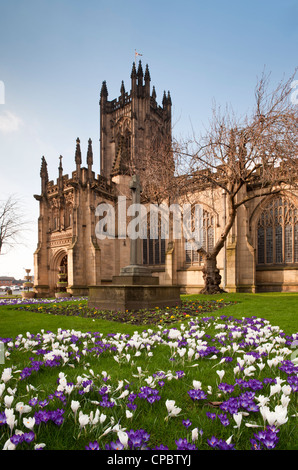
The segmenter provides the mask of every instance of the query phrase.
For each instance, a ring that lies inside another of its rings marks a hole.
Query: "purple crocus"
[[[218,417],[219,418],[222,425],[224,426],[228,426],[230,424],[229,419],[228,419],[226,414],[219,414]]]
[[[219,390],[221,390],[227,393],[232,393],[234,390],[234,385],[232,385],[225,383],[220,383],[218,386]]]
[[[0,425],[2,425],[6,424],[6,416],[4,412],[0,412]]]
[[[207,439],[207,442],[210,447],[215,448],[217,447],[218,443],[218,439],[214,436],[212,436],[211,439]]]
[[[187,428],[191,426],[192,422],[188,419],[184,420],[182,420],[183,425]]]
[[[85,447],[86,450],[99,450],[99,445],[97,441],[93,441],[95,442],[89,442],[88,446]]]
[[[177,450],[197,450],[196,446],[195,445],[188,442],[186,438],[180,438],[177,440],[175,440],[175,442],[177,446]]]
[[[202,390],[198,389],[192,389],[187,392],[191,399],[194,400],[199,400],[206,399],[207,397],[206,393]]]

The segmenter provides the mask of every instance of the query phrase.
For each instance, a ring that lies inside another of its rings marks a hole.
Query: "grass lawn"
[[[213,311],[214,316],[223,314],[240,319],[247,316],[255,316],[263,318],[269,321],[273,325],[278,325],[286,334],[290,334],[298,332],[298,293],[273,293],[251,294],[242,294],[232,293],[209,296],[201,295],[185,295],[181,298],[188,301],[201,301],[205,302],[212,301],[217,302],[222,299],[226,303],[232,304],[225,306],[223,310]],[[30,306],[27,306],[25,311],[18,310],[13,306],[0,306],[0,337],[14,337],[19,334],[24,334],[28,331],[31,333],[37,333],[42,329],[54,331],[60,328],[73,328],[82,331],[96,331],[100,330],[103,334],[120,332],[129,334],[136,330],[140,331],[145,327],[155,327],[149,322],[143,325],[138,325],[95,318],[88,318],[77,316],[45,315],[44,313],[30,312]],[[84,301],[79,303],[84,306],[88,302]],[[74,302],[66,302],[66,304],[74,304]]]
[[[292,336],[298,332],[298,293],[269,293],[265,294],[223,294],[215,296],[182,296],[183,304],[181,308],[142,312],[142,325],[137,320],[136,315],[116,316],[113,322],[109,313],[88,311],[86,300],[29,306],[0,306],[0,338],[12,338],[6,344],[8,355],[0,368],[0,449],[6,446],[14,446],[18,449],[27,449],[41,443],[49,450],[82,450],[92,447],[120,449],[128,435],[130,449],[144,447],[177,450],[234,448],[238,450],[257,448],[297,449],[298,435],[297,418],[298,368],[288,363]],[[11,399],[11,408],[15,414],[16,428],[24,432],[27,440],[22,440],[5,422],[4,411]],[[24,421],[23,417],[35,418],[33,429],[34,442]],[[259,400],[265,400],[269,409],[255,407]],[[22,415],[18,410],[24,404],[31,409]],[[72,408],[74,402],[79,406],[76,415]],[[276,428],[268,427],[270,422],[276,423]],[[242,421],[236,423],[234,416]]]
[[[290,334],[298,332],[298,293],[277,293],[243,294],[233,293],[231,294],[220,294],[220,298],[224,299],[225,302],[229,301],[236,302],[236,304],[231,306],[227,306],[222,313],[240,318],[248,316],[257,316],[269,320],[272,325],[278,325],[286,334]],[[207,296],[210,300],[219,298],[218,296]],[[187,296],[189,300],[198,296]]]

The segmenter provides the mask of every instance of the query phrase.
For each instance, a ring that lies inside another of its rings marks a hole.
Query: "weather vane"
[[[141,56],[144,55],[136,51],[136,48],[135,51],[135,63],[136,61],[138,56]]]

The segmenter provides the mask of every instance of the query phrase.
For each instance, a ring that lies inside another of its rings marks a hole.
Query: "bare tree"
[[[257,85],[255,92],[255,107],[250,115],[245,115],[242,119],[238,118],[228,109],[222,114],[220,107],[215,107],[209,129],[201,139],[183,143],[175,142],[175,150],[178,164],[183,168],[184,175],[179,178],[179,188],[180,194],[187,194],[190,189],[200,191],[208,189],[215,191],[224,191],[227,203],[227,213],[226,222],[219,237],[210,251],[201,248],[200,252],[204,260],[203,274],[205,283],[202,293],[214,293],[222,291],[219,286],[221,279],[217,265],[217,256],[222,249],[235,220],[239,207],[254,198],[280,192],[285,188],[297,188],[298,179],[297,138],[298,121],[297,116],[297,107],[290,100],[292,77],[287,81],[281,83],[270,93],[268,89],[269,77],[263,74]],[[249,186],[251,191],[243,191]]]
[[[0,256],[3,252],[4,247],[10,248],[14,246],[20,242],[20,238],[21,234],[27,227],[27,223],[24,219],[24,215],[23,213],[21,204],[19,200],[13,196],[9,196],[7,200],[0,201]]]

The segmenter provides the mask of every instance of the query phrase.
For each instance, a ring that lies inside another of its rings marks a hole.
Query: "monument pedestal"
[[[113,276],[112,285],[108,286],[89,286],[89,307],[104,310],[120,311],[122,312],[143,309],[151,309],[157,307],[174,307],[181,304],[180,295],[180,288],[177,286],[159,285],[159,278],[152,276],[151,272],[147,267],[139,265],[131,265],[121,269],[120,276]]]
[[[97,308],[101,310],[123,311],[121,312],[143,309],[151,309],[157,307],[174,307],[181,304],[180,295],[180,288],[176,286],[144,285],[132,284],[130,285],[115,285],[108,286],[89,286],[89,300],[88,305],[93,308]]]
[[[130,285],[158,285],[159,281],[158,277],[153,277],[151,271],[148,267],[140,265],[130,265],[120,269],[120,276],[113,276],[112,280],[113,284]]]

